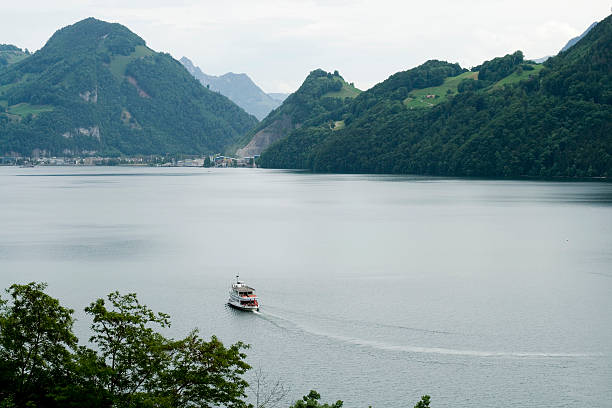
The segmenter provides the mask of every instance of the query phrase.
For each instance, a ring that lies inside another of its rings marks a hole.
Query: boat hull
[[[247,311],[259,311],[259,306],[251,306],[238,304],[234,303],[231,300],[226,303],[230,306],[238,310]]]

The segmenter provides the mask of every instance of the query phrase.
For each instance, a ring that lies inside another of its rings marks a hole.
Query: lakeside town
[[[0,156],[0,166],[19,166],[24,167],[47,166],[139,166],[162,167],[243,167],[252,168],[257,167],[256,163],[259,156],[237,158],[216,154],[209,156],[191,156],[187,155],[173,156],[158,156],[110,157],[93,156],[79,157],[48,157],[39,155],[35,155],[31,157],[11,156]]]

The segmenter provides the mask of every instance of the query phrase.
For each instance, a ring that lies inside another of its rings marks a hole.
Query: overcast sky
[[[168,52],[178,59],[184,55],[190,58],[208,74],[220,75],[226,72],[245,72],[267,92],[292,92],[299,86],[309,71],[319,67],[329,71],[338,69],[345,79],[362,89],[367,89],[395,72],[413,67],[431,59],[440,59],[458,63],[468,68],[485,60],[521,49],[529,59],[554,54],[571,38],[583,32],[592,22],[601,20],[610,14],[611,0],[566,1],[532,0],[497,1],[493,0],[440,0],[418,1],[366,0],[286,1],[266,0],[170,0],[24,0],[18,1],[0,0],[0,43],[9,43],[35,50],[39,49],[57,29],[90,16],[125,25],[144,39],[153,50]]]

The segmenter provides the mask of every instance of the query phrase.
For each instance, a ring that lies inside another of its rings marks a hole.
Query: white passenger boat
[[[229,293],[228,305],[235,308],[246,311],[259,311],[259,303],[257,295],[255,293],[255,289],[244,284],[244,282],[239,280],[238,274],[236,277],[236,282],[232,284]]]

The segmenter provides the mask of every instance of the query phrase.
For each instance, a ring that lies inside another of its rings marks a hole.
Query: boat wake
[[[375,328],[387,328],[406,331],[434,334],[457,335],[461,335],[459,333],[441,330],[428,329],[408,326],[376,322],[350,319],[340,319],[327,316],[318,316],[311,313],[306,313],[284,310],[274,306],[275,309],[280,310],[292,315],[301,315],[309,318],[316,317],[317,319],[331,322],[344,323],[349,323],[362,326],[365,325]]]
[[[360,347],[365,347],[380,350],[416,354],[428,354],[469,357],[494,358],[579,358],[599,357],[604,355],[601,353],[593,353],[571,352],[566,353],[558,352],[535,352],[513,351],[501,351],[479,350],[459,349],[440,347],[430,347],[401,344],[394,344],[381,341],[368,340],[362,338],[333,334],[310,328],[280,316],[267,311],[263,312],[260,311],[255,313],[263,319],[281,329],[291,331],[298,331],[319,337],[323,337],[331,340]]]
[[[375,341],[333,335],[329,336],[321,332],[316,334],[359,346],[371,347],[379,350],[396,351],[410,353],[452,355],[452,356],[485,357],[526,358],[579,358],[601,356],[601,354],[585,353],[559,353],[537,352],[517,352],[476,350],[454,349],[435,347],[427,347],[408,345],[398,345]]]

